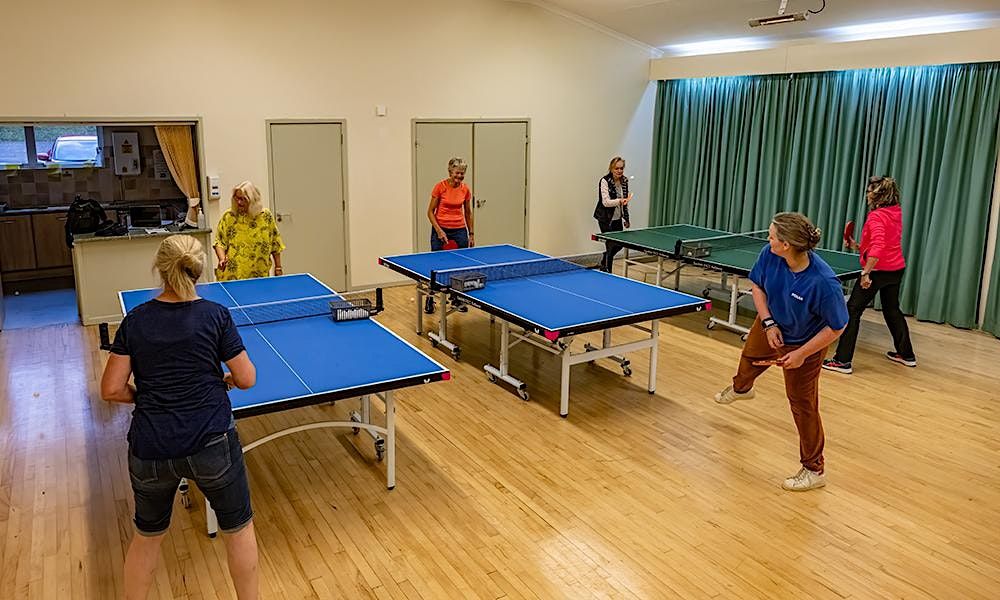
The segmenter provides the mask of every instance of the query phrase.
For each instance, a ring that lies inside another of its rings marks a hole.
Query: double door
[[[509,244],[524,246],[526,241],[528,121],[482,122],[418,122],[414,126],[415,168],[414,214],[414,249],[419,252],[430,251],[431,226],[427,214],[431,191],[438,182],[448,177],[447,165],[451,158],[462,157],[468,164],[465,181],[473,193],[473,210],[476,245]]]

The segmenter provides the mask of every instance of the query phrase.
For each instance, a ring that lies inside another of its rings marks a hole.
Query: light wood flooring
[[[738,335],[704,329],[705,314],[668,319],[662,325],[657,394],[646,394],[646,353],[633,355],[634,376],[626,380],[614,365],[573,367],[569,419],[558,418],[558,363],[542,350],[515,348],[512,372],[529,383],[530,403],[487,381],[481,365],[495,360],[500,331],[474,310],[453,320],[452,333],[464,346],[460,363],[413,333],[413,287],[386,289],[388,309],[379,319],[453,370],[453,379],[398,393],[398,487],[389,493],[367,437],[329,429],[305,432],[264,445],[247,455],[260,546],[263,598],[449,599],[454,598],[1000,598],[1000,341],[987,335],[910,321],[920,366],[911,370],[883,359],[890,338],[877,312],[865,318],[853,377],[823,372],[822,403],[827,435],[828,488],[798,495],[780,490],[780,480],[797,471],[797,442],[778,371],[763,375],[754,400],[718,407],[710,397],[729,382],[739,355]],[[131,497],[125,457],[130,408],[100,401],[97,384],[103,363],[95,328],[59,326],[0,333],[0,598],[120,598],[123,555],[131,534]],[[176,508],[151,598],[204,599],[233,597],[222,543],[204,535],[204,505],[197,493],[192,509]],[[241,420],[245,443],[282,427],[343,415],[354,403],[347,402]]]

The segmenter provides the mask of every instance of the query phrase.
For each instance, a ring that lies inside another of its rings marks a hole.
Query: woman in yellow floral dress
[[[250,181],[244,181],[233,188],[231,208],[222,215],[217,226],[214,248],[218,261],[216,280],[223,281],[269,276],[273,262],[275,275],[282,275],[281,252],[285,249],[272,214],[263,207],[259,190]]]

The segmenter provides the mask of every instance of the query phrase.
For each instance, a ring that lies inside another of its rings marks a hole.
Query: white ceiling
[[[984,26],[993,26],[1000,18],[1000,0],[827,0],[827,6],[821,13],[810,15],[809,21],[762,27],[750,28],[747,23],[749,18],[776,15],[780,0],[544,0],[545,3],[595,22],[648,45],[659,48],[680,44],[732,38],[753,38],[768,45],[779,45],[797,40],[828,37],[830,29],[859,24],[950,15],[971,15]],[[823,0],[788,0],[787,12],[819,10]],[[970,29],[976,26],[956,27]]]

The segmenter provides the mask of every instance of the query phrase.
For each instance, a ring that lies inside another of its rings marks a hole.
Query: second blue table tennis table
[[[349,295],[339,295],[308,273],[275,277],[197,284],[198,296],[229,308],[247,351],[257,370],[257,384],[250,389],[229,391],[234,417],[240,418],[350,398],[360,398],[360,410],[352,412],[348,421],[328,421],[305,424],[275,432],[244,446],[244,452],[281,437],[305,430],[335,427],[367,431],[374,440],[377,459],[386,461],[386,483],[389,490],[395,488],[395,412],[394,391],[411,386],[449,379],[449,371],[378,322],[368,317],[375,303],[355,300]],[[119,292],[123,315],[158,295],[159,288]],[[372,417],[371,396],[381,399],[384,407],[384,425],[377,424]],[[210,535],[217,529],[213,511],[208,510]]]
[[[630,364],[623,354],[644,349],[650,350],[648,392],[655,393],[658,338],[658,320],[669,316],[704,310],[711,305],[704,299],[587,268],[573,257],[555,258],[512,245],[496,245],[465,249],[381,257],[379,263],[417,281],[417,332],[422,333],[423,294],[441,296],[438,306],[438,332],[429,334],[434,344],[448,348],[457,359],[461,348],[447,338],[448,297],[478,309],[502,320],[499,366],[487,365],[483,368],[491,381],[501,380],[511,385],[523,399],[528,400],[527,384],[509,374],[509,351],[522,341],[561,357],[560,416],[568,417],[570,366],[608,357],[619,364],[626,376],[631,374]],[[633,326],[648,334],[647,338],[615,345],[611,341],[611,329],[624,326]],[[574,335],[603,331],[602,347],[585,344],[583,351],[573,352],[571,347]],[[462,289],[454,283],[478,276],[486,281],[481,289]],[[511,332],[511,325],[521,328],[519,332]]]

